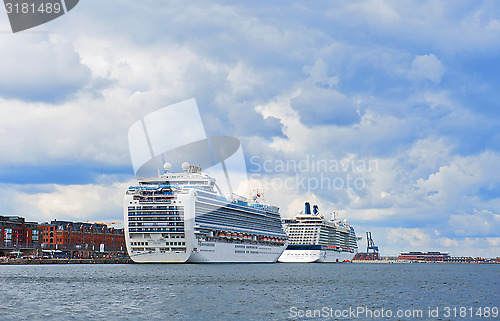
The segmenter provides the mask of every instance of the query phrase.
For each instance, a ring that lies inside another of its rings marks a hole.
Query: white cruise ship
[[[200,168],[184,163],[182,167],[185,172],[177,173],[169,173],[171,165],[166,163],[164,167],[166,173],[156,178],[139,179],[138,186],[132,186],[127,190],[124,201],[125,235],[127,249],[132,261],[140,263],[177,263],[190,262],[194,263],[211,262],[218,263],[229,262],[276,262],[286,247],[288,238],[283,229],[278,207],[258,203],[255,198],[250,200],[234,195],[224,196],[213,178],[202,172]]]
[[[317,206],[313,205],[313,214],[311,212],[309,203],[305,203],[305,213],[297,215],[294,219],[284,219],[283,224],[289,239],[289,245],[277,261],[287,263],[338,262],[344,262],[352,260],[357,251],[357,238],[353,227],[347,224],[347,220],[341,221],[334,218],[328,219],[321,215]]]

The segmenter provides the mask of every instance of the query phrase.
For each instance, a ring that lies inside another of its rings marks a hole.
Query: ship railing
[[[262,204],[256,203],[248,203],[249,206],[255,208],[263,210],[265,210],[278,213],[279,212],[279,208],[275,206]]]
[[[170,188],[175,187],[173,188],[178,188],[181,186],[177,183],[163,183],[158,185],[158,188]]]
[[[161,184],[157,186],[130,186],[128,189],[128,191],[158,191],[162,189],[162,188],[175,189],[179,189],[179,185],[177,184]]]
[[[134,196],[133,200],[138,200],[140,204],[141,203],[149,203],[153,202],[158,203],[171,203],[171,198],[167,197],[152,197],[138,196]]]

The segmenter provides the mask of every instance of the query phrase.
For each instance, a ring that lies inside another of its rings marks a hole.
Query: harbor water
[[[500,305],[500,264],[187,264],[181,265],[143,264],[85,265],[70,264],[66,265],[0,265],[0,297],[2,304],[0,311],[0,320],[260,320],[499,320],[491,315]]]

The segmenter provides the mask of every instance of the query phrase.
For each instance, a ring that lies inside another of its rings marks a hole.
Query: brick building
[[[450,259],[450,255],[448,253],[434,252],[409,252],[405,253],[401,253],[398,258],[400,260],[405,260],[421,262],[442,262],[447,261]]]
[[[7,256],[36,255],[40,246],[38,223],[34,222],[26,222],[25,218],[16,216],[0,216],[0,257]]]
[[[106,224],[63,221],[54,220],[49,223],[47,222],[39,225],[40,235],[40,240],[42,251],[47,254],[75,258],[86,258],[105,254],[115,256],[121,256],[126,253],[123,229],[108,228]]]

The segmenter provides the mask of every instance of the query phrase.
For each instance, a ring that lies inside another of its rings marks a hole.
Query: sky
[[[122,223],[124,191],[135,181],[127,140],[128,129],[141,117],[171,104],[195,98],[208,136],[226,135],[238,138],[244,151],[250,186],[242,194],[258,189],[267,202],[279,206],[283,217],[295,216],[307,201],[318,205],[322,214],[333,212],[353,225],[360,237],[370,230],[383,255],[396,255],[402,251],[445,251],[454,256],[500,257],[500,63],[500,4],[496,1],[256,1],[237,3],[230,1],[180,1],[82,0],[71,12],[43,25],[13,35],[5,10],[0,8],[0,215],[21,216],[33,221],[68,220]],[[363,251],[367,243],[363,237],[358,246]]]

